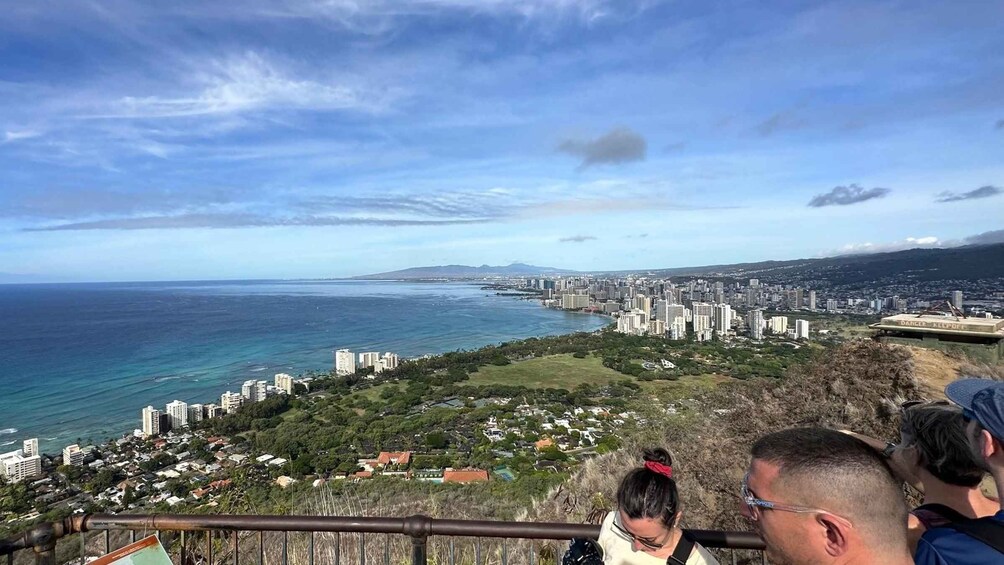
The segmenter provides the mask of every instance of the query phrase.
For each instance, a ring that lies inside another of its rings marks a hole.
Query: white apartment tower
[[[38,476],[42,473],[41,460],[39,455],[26,456],[21,449],[16,451],[0,454],[0,475],[6,478],[8,482],[14,483],[19,482],[27,478]]]
[[[963,305],[963,295],[962,291],[957,290],[952,292],[951,298],[951,302],[954,307],[962,311]]]
[[[166,405],[166,410],[172,429],[176,430],[188,425],[188,404],[180,400],[176,400]]]
[[[380,359],[380,355],[379,352],[365,352],[359,354],[359,367],[361,368],[376,367]]]
[[[244,397],[239,393],[228,391],[221,395],[221,400],[220,404],[223,412],[227,414],[233,413],[235,411],[244,403]]]
[[[204,417],[204,406],[198,403],[196,404],[192,404],[188,406],[188,422],[191,423],[202,421]]]
[[[661,299],[656,301],[655,306],[655,319],[663,322],[667,324],[671,322],[669,315],[669,303],[666,299]]]
[[[340,349],[335,352],[335,371],[338,376],[345,376],[356,372],[355,359],[354,354],[348,349]]]
[[[732,325],[733,313],[729,304],[716,304],[714,307],[714,316],[713,323],[714,327],[719,333],[719,335],[724,335],[730,330]]]
[[[63,465],[78,466],[82,466],[83,464],[84,454],[77,444],[73,444],[64,448],[62,453],[63,459]]]
[[[673,340],[681,340],[686,339],[686,319],[682,316],[673,317],[673,321],[669,327],[669,337]]]
[[[23,441],[23,449],[22,449],[24,457],[31,457],[36,455],[40,455],[38,447],[38,438],[32,438]]]
[[[695,314],[693,317],[693,331],[698,334],[703,332],[711,328],[711,319],[708,315],[700,314]]]
[[[279,373],[275,375],[275,386],[284,391],[288,395],[293,395],[293,378],[291,375],[283,373]]]
[[[764,334],[763,332],[765,323],[763,313],[763,311],[759,309],[753,309],[747,315],[747,325],[749,329],[750,338],[756,340],[762,340]]]
[[[219,417],[223,415],[223,410],[221,406],[214,403],[212,403],[205,406],[205,418],[214,418]]]
[[[788,318],[785,316],[775,316],[770,318],[770,325],[771,333],[778,335],[782,335],[787,332],[788,322]]]
[[[809,322],[806,320],[800,320],[796,320],[795,329],[795,335],[796,339],[809,339]]]
[[[142,430],[145,436],[155,436],[160,434],[160,411],[151,406],[148,406],[142,410]]]
[[[397,354],[390,352],[385,352],[381,358],[381,363],[383,366],[384,370],[389,370],[396,369],[399,365],[399,357]]]
[[[252,402],[256,400],[256,390],[257,380],[247,380],[242,384],[241,395],[247,400]]]
[[[814,290],[810,290],[809,293],[809,308],[812,312],[816,310],[816,293]]]

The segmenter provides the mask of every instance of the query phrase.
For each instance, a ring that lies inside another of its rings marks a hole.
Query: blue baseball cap
[[[975,378],[967,378],[950,383],[945,390],[946,396],[965,410],[967,416],[977,420],[983,428],[1000,441],[1004,441],[1004,382]]]

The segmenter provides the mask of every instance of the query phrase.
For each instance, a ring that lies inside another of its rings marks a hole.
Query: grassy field
[[[671,401],[689,398],[713,388],[723,382],[731,380],[728,376],[713,374],[705,374],[694,376],[685,376],[676,381],[659,380],[649,381],[640,381],[642,390],[664,401]]]
[[[500,384],[525,386],[531,388],[563,388],[571,390],[581,383],[596,384],[632,378],[603,366],[601,358],[590,356],[580,359],[568,354],[542,357],[514,363],[503,366],[482,366],[477,373],[471,374],[469,384],[478,385]]]

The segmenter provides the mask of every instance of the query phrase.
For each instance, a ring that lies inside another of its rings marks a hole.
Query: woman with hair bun
[[[717,565],[718,561],[703,547],[689,539],[679,526],[682,512],[670,454],[666,449],[656,448],[644,450],[643,465],[630,471],[621,481],[617,494],[617,509],[607,514],[603,522],[598,542],[603,552],[604,565]]]

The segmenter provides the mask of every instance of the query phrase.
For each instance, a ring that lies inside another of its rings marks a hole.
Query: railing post
[[[31,546],[35,554],[36,565],[55,565],[55,549],[57,541],[75,530],[73,524],[68,517],[64,521],[43,523],[39,524],[30,530],[24,533],[25,546]]]
[[[427,541],[432,528],[432,518],[422,515],[414,515],[404,519],[404,533],[412,538],[412,565],[427,565]]]
[[[427,565],[427,537],[412,537],[412,565]]]

